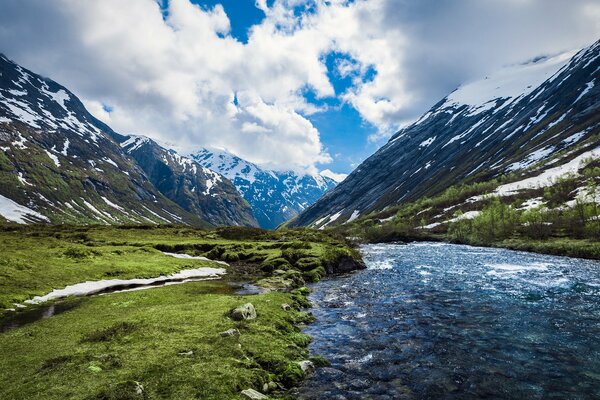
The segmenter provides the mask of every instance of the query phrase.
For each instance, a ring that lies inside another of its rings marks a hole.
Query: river
[[[361,248],[368,268],[350,275],[324,280],[312,286],[313,312],[318,319],[305,330],[314,338],[310,351],[330,359],[332,366],[318,369],[297,391],[297,396],[304,399],[567,399],[600,399],[600,262],[495,249],[436,243],[414,243],[406,245],[368,245]]]

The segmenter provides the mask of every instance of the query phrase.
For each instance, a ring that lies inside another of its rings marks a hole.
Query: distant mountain
[[[319,227],[346,222],[373,211],[380,211],[396,204],[434,195],[458,183],[478,182],[498,178],[518,180],[529,175],[534,168],[539,172],[560,164],[566,164],[583,154],[596,155],[592,150],[599,146],[600,118],[600,41],[576,53],[567,53],[551,57],[540,57],[524,64],[507,67],[480,80],[462,86],[435,105],[416,122],[398,132],[380,149],[365,161],[340,184],[299,215],[290,225],[309,225]]]
[[[262,168],[225,151],[210,149],[203,149],[189,156],[205,167],[218,172],[232,181],[244,198],[251,205],[253,212],[261,227],[268,229],[274,228],[294,217],[300,212],[312,204],[331,188],[335,187],[336,183],[333,179],[319,175],[298,174],[292,171],[279,172]]]
[[[220,225],[256,225],[249,207],[227,179],[205,169],[190,160],[180,158],[150,141],[140,144],[137,138],[123,137],[92,116],[74,94],[52,80],[39,76],[0,56],[0,183],[0,219],[19,223],[36,222],[67,223],[185,223],[199,226]],[[145,155],[136,151],[136,143],[149,148]]]
[[[126,153],[132,156],[158,190],[185,210],[204,219],[214,225],[234,225],[259,226],[253,215],[250,205],[240,195],[233,184],[224,176],[205,167],[191,159],[180,155],[176,151],[163,147],[148,137],[131,135],[127,136],[116,135],[115,139]]]

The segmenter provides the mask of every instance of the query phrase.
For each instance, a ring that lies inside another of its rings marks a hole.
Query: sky
[[[0,51],[23,66],[59,82],[80,97],[90,112],[122,134],[143,134],[189,153],[201,147],[219,147],[268,168],[346,174],[383,144],[398,129],[415,120],[455,88],[504,66],[583,47],[600,39],[600,0],[165,0],[1,0],[0,5]]]

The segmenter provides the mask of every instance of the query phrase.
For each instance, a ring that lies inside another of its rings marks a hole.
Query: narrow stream
[[[407,245],[367,245],[363,249],[368,269],[351,275],[321,281],[312,287],[313,312],[318,319],[305,330],[314,338],[310,351],[324,356],[332,362],[330,367],[320,369],[298,389],[297,395],[304,399],[599,399],[600,393],[600,262],[503,250],[435,243],[416,243]]]

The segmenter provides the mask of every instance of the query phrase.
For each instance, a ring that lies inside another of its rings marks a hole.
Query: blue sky
[[[378,149],[385,140],[373,141],[367,139],[377,133],[377,128],[361,118],[360,114],[351,106],[339,100],[337,96],[317,100],[312,90],[305,90],[304,97],[307,101],[319,107],[326,107],[325,111],[303,115],[319,130],[324,147],[332,157],[332,161],[326,164],[316,164],[322,169],[329,169],[338,173],[349,173],[363,160]],[[265,13],[256,6],[254,0],[191,0],[205,9],[210,9],[221,3],[230,21],[231,35],[244,44],[248,41],[248,31],[252,26],[260,23],[265,17]],[[327,66],[329,79],[335,90],[335,94],[339,95],[352,86],[351,77],[341,77],[336,71],[336,62],[340,60],[348,60],[348,55],[341,53],[331,52],[324,57]],[[367,80],[376,72],[371,69],[367,74]],[[271,6],[272,0],[266,3]]]
[[[596,0],[278,0],[106,0],[89,2],[69,0],[2,0],[0,4],[0,50],[14,61],[67,87],[79,97],[89,111],[120,133],[146,135],[189,154],[202,147],[220,147],[252,162],[278,170],[292,169],[315,172],[327,169],[346,174],[381,146],[398,129],[416,119],[459,85],[481,78],[504,66],[589,45],[600,37],[600,3]]]

